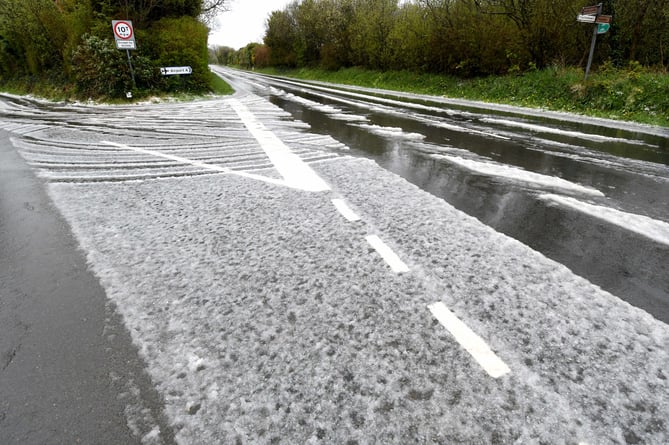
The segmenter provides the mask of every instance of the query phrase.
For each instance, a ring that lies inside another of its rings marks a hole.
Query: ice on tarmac
[[[313,109],[327,114],[334,119],[343,121],[356,122],[364,122],[369,121],[367,117],[360,115],[352,114],[344,112],[342,109],[331,105],[324,105],[318,102],[310,100],[276,88],[272,88],[272,93],[276,95],[297,103],[311,109]]]
[[[282,96],[291,101],[296,102],[309,108],[314,109],[320,111],[324,113],[333,114],[343,113],[342,109],[329,105],[324,105],[320,103],[289,93],[282,92],[281,96]]]
[[[315,166],[394,245],[416,273],[397,277],[368,250],[359,227],[345,225],[326,194],[310,194],[237,177],[217,176],[136,183],[82,185],[52,184],[49,189],[65,213],[109,295],[117,303],[166,402],[167,410],[181,443],[226,442],[262,443],[281,439],[286,443],[344,443],[348,441],[393,443],[489,441],[623,443],[625,435],[656,444],[666,437],[663,413],[667,413],[667,327],[520,244],[497,233],[367,161],[351,160]],[[426,305],[441,300],[487,341],[512,370],[510,378],[491,380],[432,319]]]
[[[603,206],[590,204],[570,197],[548,194],[540,195],[540,199],[544,200],[548,202],[565,206],[587,214],[594,217],[642,235],[659,243],[664,244],[669,246],[669,223],[651,218],[646,216],[629,213]]]
[[[165,409],[179,443],[615,443],[666,443],[669,438],[669,350],[669,327],[514,240],[503,235],[369,161],[342,156],[310,165],[332,187],[332,191],[311,193],[236,175],[221,174],[148,180],[48,184],[49,193],[69,223],[93,269],[122,316],[165,403]],[[512,371],[500,379],[491,379],[432,316],[427,306],[440,301],[480,336]],[[269,104],[249,95],[243,102],[282,138],[301,131]],[[192,139],[245,137],[223,102],[213,102],[228,122],[195,132]],[[395,275],[366,242],[368,234],[380,236],[409,267],[410,273]],[[132,127],[114,142],[158,148],[163,132],[148,135]],[[138,115],[157,123],[171,108],[162,104],[157,111],[151,107],[115,111],[119,118]],[[343,198],[362,220],[348,223],[331,201]],[[190,110],[211,123],[211,104]],[[66,128],[49,134],[70,137]]]
[[[406,139],[421,140],[425,139],[425,135],[417,133],[410,132],[406,132],[401,128],[397,127],[393,127],[383,126],[371,124],[354,124],[357,126],[378,135],[386,137],[395,138]]]
[[[561,191],[603,197],[604,195],[601,191],[565,180],[560,178],[527,171],[520,168],[490,162],[478,161],[450,155],[435,154],[430,157],[435,159],[444,161],[461,166],[471,171],[485,175],[502,177],[508,179],[542,187],[561,190]]]
[[[484,118],[480,120],[483,122],[500,125],[525,129],[539,133],[553,134],[604,143],[617,142],[624,142],[629,144],[648,145],[644,142],[593,134],[574,131],[564,130],[547,126],[528,123],[526,122],[495,118]]]

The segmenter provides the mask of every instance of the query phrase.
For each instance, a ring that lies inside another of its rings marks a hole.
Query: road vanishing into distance
[[[667,444],[669,440],[669,139],[668,129],[546,112],[278,78],[211,67],[237,90],[236,95],[187,102],[110,105],[55,103],[0,94],[0,443],[277,444]]]

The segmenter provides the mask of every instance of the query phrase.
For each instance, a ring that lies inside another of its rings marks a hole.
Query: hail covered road
[[[267,87],[254,78],[243,81],[237,72],[222,72],[238,89],[236,96],[191,102],[109,106],[46,103],[12,96],[0,96],[0,278],[0,443],[33,443],[194,443],[666,443],[669,439],[669,325],[525,244],[497,230],[359,153],[350,140],[318,131],[279,106],[290,93]],[[607,221],[645,222],[628,235],[663,257],[669,236],[660,204],[654,213],[640,200],[624,200],[608,190],[515,167],[473,161],[462,148],[431,158],[497,178],[512,177],[553,207],[608,212]],[[386,138],[421,140],[420,134],[367,121],[344,109],[327,109],[345,125],[353,123]],[[638,159],[634,170],[658,184],[656,191],[666,187],[666,165]],[[603,206],[602,198],[611,193],[621,205],[614,209]],[[496,131],[489,144],[510,136]]]

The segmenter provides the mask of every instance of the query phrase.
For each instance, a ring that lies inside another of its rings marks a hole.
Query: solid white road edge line
[[[498,378],[510,372],[510,368],[495,354],[485,342],[456,316],[441,301],[428,306],[433,315],[453,336],[456,340],[481,366],[491,377]]]
[[[228,99],[227,102],[237,114],[249,131],[259,143],[276,169],[282,176],[287,184],[293,187],[307,191],[326,191],[330,190],[329,185],[312,169],[294,153],[275,135],[269,130],[259,121],[255,117],[250,110],[237,99]]]
[[[220,166],[169,154],[154,150],[149,150],[108,141],[101,141],[101,144],[112,146],[119,148],[163,158],[198,167],[204,169],[228,174],[232,174],[252,179],[283,186],[293,187],[292,185],[288,184],[284,181],[240,171],[236,171]]]
[[[377,235],[370,235],[366,237],[367,242],[376,250],[395,273],[400,273],[409,272],[409,268],[390,247],[385,244]]]
[[[332,199],[331,201],[344,218],[351,222],[359,221],[360,217],[352,210],[351,210],[343,199]]]

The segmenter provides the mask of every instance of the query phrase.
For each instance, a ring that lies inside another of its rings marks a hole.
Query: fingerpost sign
[[[595,22],[598,26],[597,27],[597,33],[600,34],[605,34],[610,28],[612,20],[612,16],[608,15],[598,15]]]
[[[160,67],[161,75],[165,76],[174,75],[188,74],[192,74],[192,67],[190,66],[182,66],[178,67]]]
[[[585,73],[585,80],[587,80],[591,66],[596,42],[597,35],[605,34],[610,28],[612,21],[612,16],[608,15],[602,15],[602,2],[596,5],[583,7],[577,17],[578,22],[595,24],[587,65]]]

